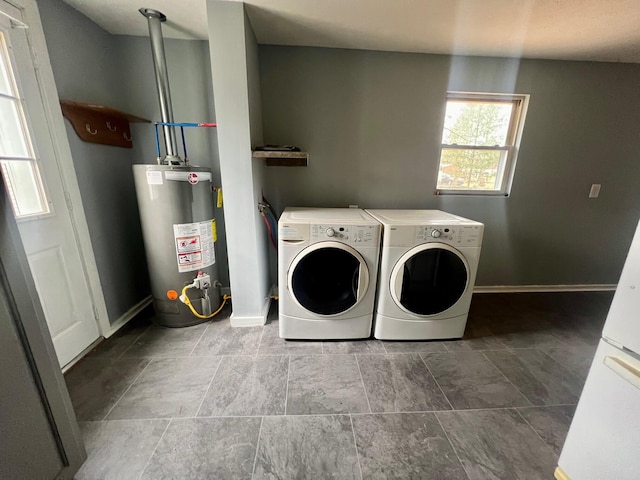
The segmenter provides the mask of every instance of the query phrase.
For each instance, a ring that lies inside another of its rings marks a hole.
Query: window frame
[[[5,184],[15,218],[19,224],[26,221],[35,220],[51,216],[54,214],[48,191],[40,170],[40,160],[36,151],[36,147],[31,136],[28,116],[24,103],[25,101],[16,69],[16,63],[7,26],[1,21],[0,28],[0,55],[6,66],[10,91],[9,93],[0,93],[0,97],[13,102],[16,107],[20,130],[27,149],[27,157],[7,155],[0,155],[0,160],[12,162],[24,162],[29,164],[38,194],[38,199],[42,209],[38,212],[24,214],[19,212],[16,198],[13,190],[14,186],[7,177],[4,166],[0,166],[1,173],[5,178]]]
[[[446,93],[443,120],[446,114],[446,107],[450,101],[456,101],[468,103],[512,103],[513,107],[504,145],[489,146],[450,144],[441,143],[436,175],[435,195],[465,195],[488,196],[509,196],[511,192],[515,171],[516,164],[530,96],[529,94],[502,94],[478,92],[464,92],[452,91]],[[499,188],[490,190],[470,189],[456,189],[438,188],[438,181],[441,165],[443,150],[480,150],[501,152],[497,177],[501,179],[498,184]],[[444,120],[441,128],[444,135]]]

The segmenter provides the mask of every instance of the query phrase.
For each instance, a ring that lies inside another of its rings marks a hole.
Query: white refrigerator
[[[555,475],[558,480],[640,480],[640,224],[631,245],[607,318],[599,344],[560,457]]]

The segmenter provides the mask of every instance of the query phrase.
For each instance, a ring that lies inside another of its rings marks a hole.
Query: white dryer
[[[371,334],[380,248],[381,225],[361,209],[345,208],[317,209],[311,208],[286,208],[279,220],[278,232],[279,334],[284,339],[345,339],[368,338]]]
[[[380,279],[376,307],[374,337],[385,340],[421,340],[461,338],[464,333],[478,266],[484,227],[481,223],[437,210],[365,210],[383,224],[383,238],[380,265]]]

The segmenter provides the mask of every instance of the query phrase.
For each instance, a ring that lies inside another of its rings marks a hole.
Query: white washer
[[[286,208],[279,220],[278,233],[279,337],[290,339],[345,339],[368,338],[371,334],[380,247],[381,225],[361,209],[345,208],[319,209],[305,208]]]
[[[481,223],[437,210],[365,210],[383,224],[383,239],[380,266],[380,282],[376,307],[374,337],[385,340],[422,340],[460,338],[464,333],[478,266],[484,227]]]

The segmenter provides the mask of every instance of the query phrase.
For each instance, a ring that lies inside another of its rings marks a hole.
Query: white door
[[[86,276],[69,211],[56,154],[47,122],[33,61],[24,26],[8,17],[19,18],[20,11],[2,0],[0,7],[3,14],[0,18],[0,160],[5,181],[19,226],[20,233],[60,364],[64,366],[99,337],[99,333]]]

